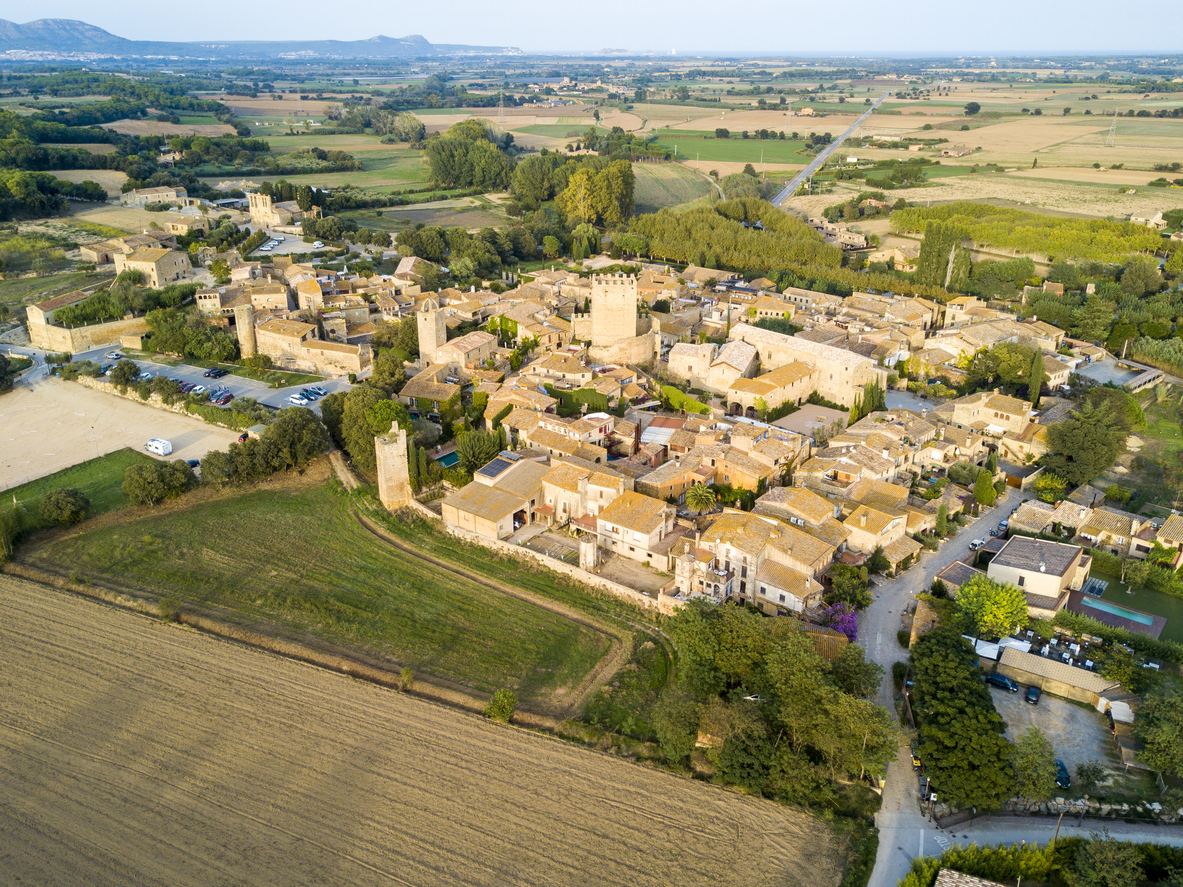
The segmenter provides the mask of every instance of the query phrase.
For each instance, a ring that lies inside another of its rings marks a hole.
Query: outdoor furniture
[[[1094,664],[1093,660],[1089,659],[1085,661],[1085,668],[1090,670],[1094,668]]]

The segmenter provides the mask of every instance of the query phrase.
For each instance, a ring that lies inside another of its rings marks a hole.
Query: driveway
[[[208,389],[218,385],[228,389],[236,398],[246,396],[278,409],[289,406],[288,397],[299,392],[308,385],[296,385],[274,390],[266,383],[231,374],[218,379],[204,378],[205,369],[184,364],[173,367],[148,360],[139,359],[135,362],[145,371],[181,381],[204,385]],[[105,362],[104,355],[112,350],[110,345],[74,356],[78,360],[92,360],[101,364]],[[326,379],[316,383],[330,392],[351,390],[347,379]],[[317,402],[311,402],[306,406],[319,415],[319,406]]]
[[[1009,488],[992,509],[985,510],[954,537],[945,541],[937,552],[922,551],[919,561],[900,577],[883,581],[873,589],[874,602],[859,618],[859,640],[867,650],[868,659],[883,665],[885,678],[875,701],[895,714],[892,695],[891,665],[908,657],[896,640],[896,631],[902,627],[903,614],[916,594],[927,591],[937,573],[953,562],[969,555],[968,545],[976,538],[986,538],[988,531],[1022,502],[1034,498],[1032,494]],[[919,811],[918,789],[906,743],[889,767],[880,811],[875,817],[880,833],[879,851],[869,887],[892,887],[908,873],[911,861],[916,855],[940,855],[951,840]],[[967,833],[963,827],[957,833]]]

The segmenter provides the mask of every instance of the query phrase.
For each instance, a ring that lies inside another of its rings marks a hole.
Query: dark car
[[[204,371],[203,376],[207,378],[214,378],[216,370],[212,369]]]
[[[985,678],[986,683],[998,688],[1007,690],[1011,692],[1017,693],[1019,689],[1017,683],[1001,674],[991,674]]]
[[[196,459],[190,459],[185,463],[191,468],[196,468],[200,465],[200,461]]]
[[[243,432],[238,438],[238,442],[243,443],[249,438],[249,434],[247,432]]]
[[[1063,789],[1071,788],[1071,780],[1066,766],[1060,759],[1055,760],[1056,772],[1056,787]]]
[[[1025,701],[1030,704],[1037,705],[1041,694],[1041,689],[1035,686],[1030,686],[1025,695]]]

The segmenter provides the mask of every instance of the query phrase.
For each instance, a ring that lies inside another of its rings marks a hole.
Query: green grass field
[[[668,400],[671,408],[678,410],[684,410],[690,413],[709,413],[709,407],[672,386],[661,386],[662,395]]]
[[[655,212],[666,207],[676,207],[706,197],[715,192],[710,183],[701,175],[681,165],[669,163],[640,163],[632,165],[636,181],[634,200],[637,213]]]
[[[64,488],[78,489],[88,497],[91,503],[91,516],[100,514],[128,505],[128,500],[121,489],[124,473],[130,465],[153,461],[149,457],[134,450],[125,448],[89,461],[80,463],[56,473],[4,491],[4,500],[10,503],[14,500],[24,508],[27,516],[25,525],[28,530],[41,529],[48,525],[39,516],[40,501],[51,491]]]
[[[372,654],[484,693],[508,687],[526,704],[544,702],[551,692],[579,684],[606,652],[610,643],[603,634],[522,600],[443,571],[377,540],[358,524],[350,512],[348,495],[333,481],[316,484],[294,483],[287,488],[256,488],[202,500],[173,511],[129,511],[127,519],[48,539],[20,553],[24,561],[60,571],[65,563],[81,575],[196,604],[224,606],[244,615],[274,619],[334,642],[358,645]],[[537,585],[555,585],[554,575],[533,572],[515,563],[488,570],[466,558],[465,563],[500,582],[512,582],[524,575]]]
[[[522,127],[512,128],[512,131],[522,133],[555,138],[581,138],[588,128],[592,125],[592,120],[567,124],[538,124]],[[597,133],[602,134],[609,132],[607,128],[600,126],[593,126]]]
[[[789,140],[762,140],[737,138],[734,134],[730,139],[702,138],[688,138],[670,135],[659,138],[657,144],[672,151],[676,147],[678,160],[691,160],[754,163],[760,162],[762,152],[764,163],[777,163],[807,164],[812,159],[812,155],[801,153],[804,142]]]

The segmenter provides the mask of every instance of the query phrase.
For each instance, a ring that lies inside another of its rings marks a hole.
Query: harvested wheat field
[[[641,767],[133,614],[0,575],[0,663],[7,684],[0,700],[0,829],[4,836],[0,883],[104,885],[471,885],[837,885],[837,842],[825,823],[799,812]]]
[[[123,134],[140,136],[149,135],[180,136],[210,136],[235,135],[235,130],[226,124],[176,124],[151,120],[138,120],[124,119],[100,125],[104,128]]]

